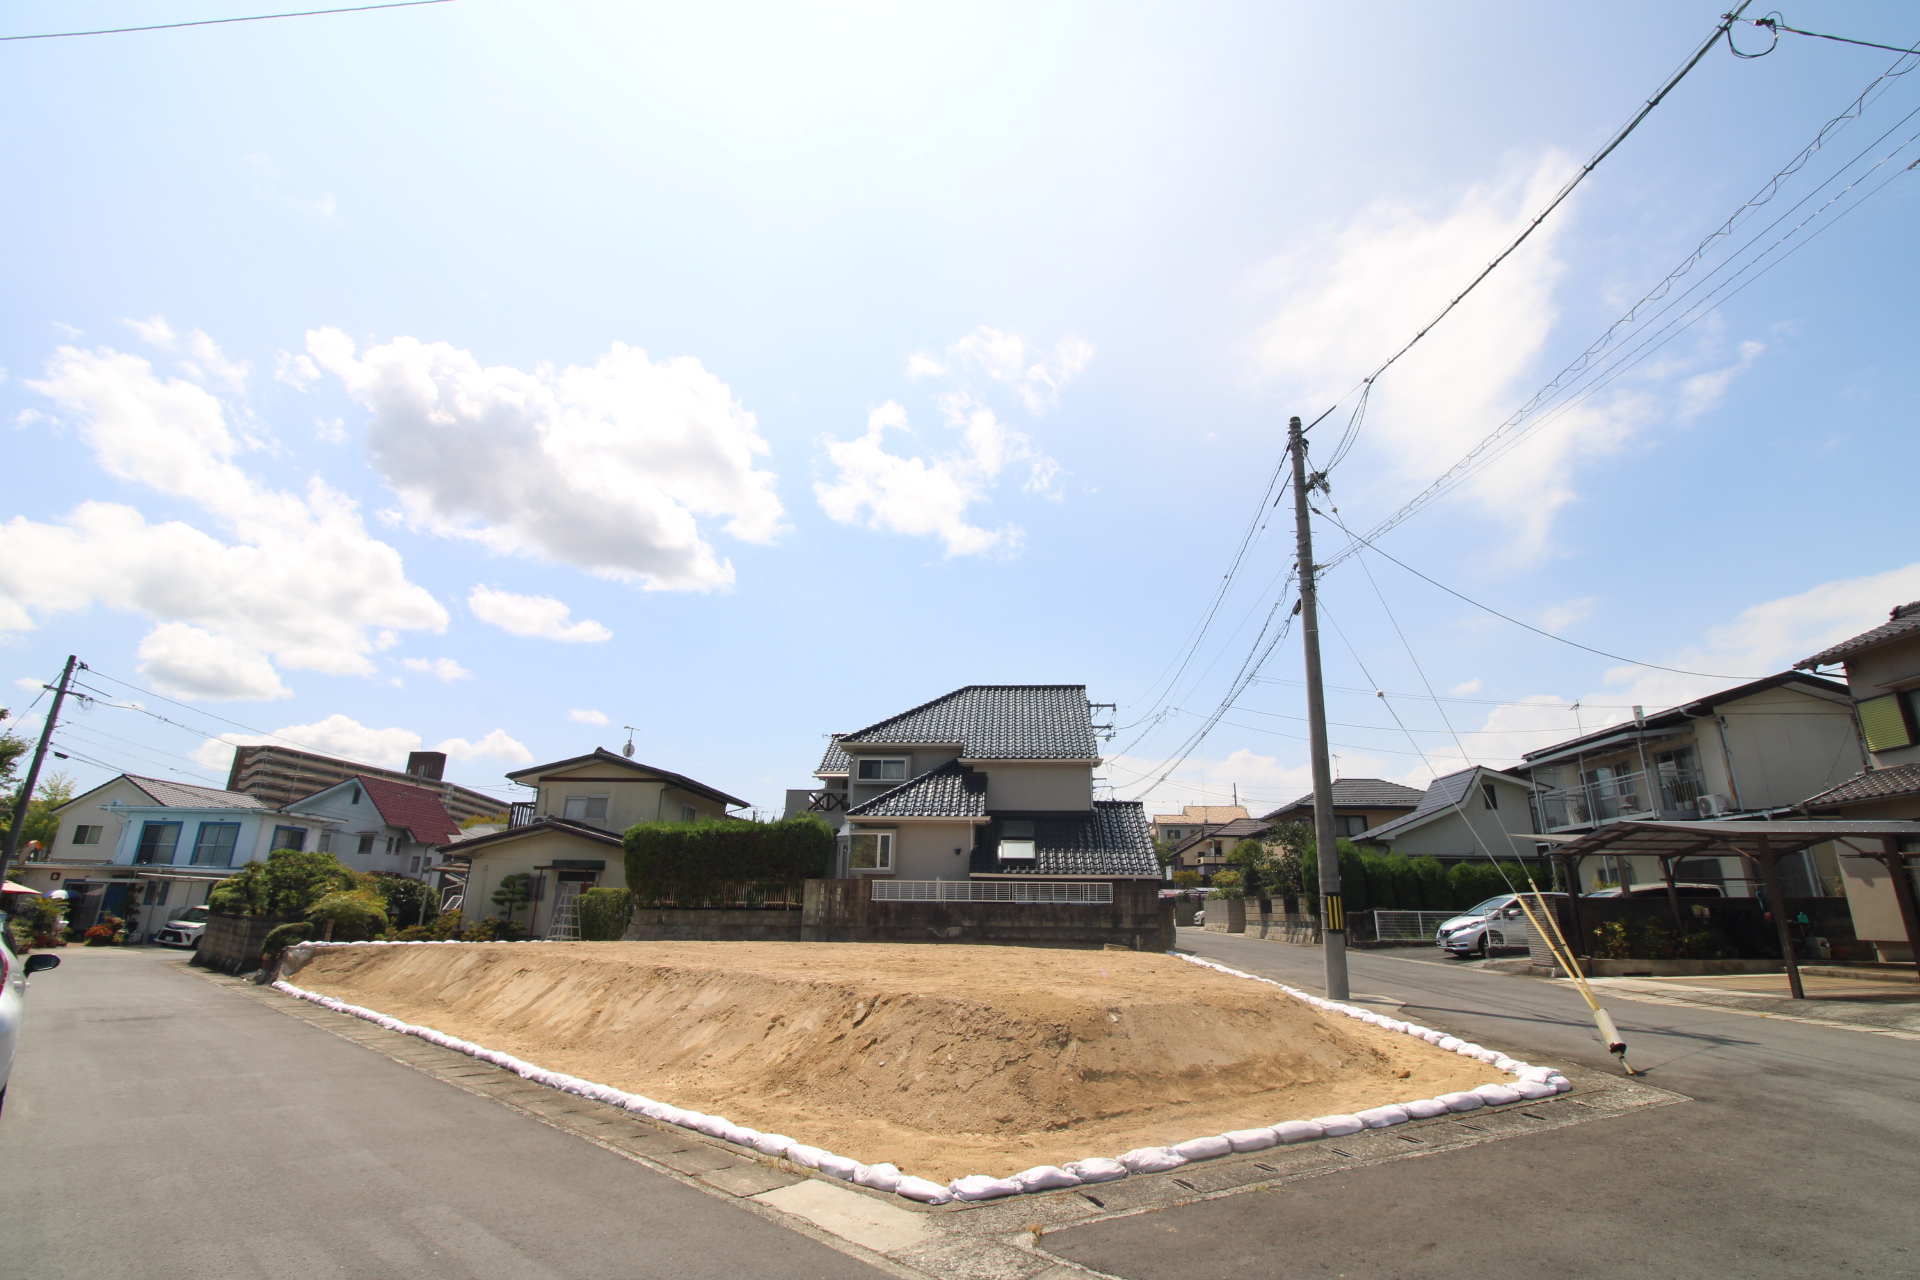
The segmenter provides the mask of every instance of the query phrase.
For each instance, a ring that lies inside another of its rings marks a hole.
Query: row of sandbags
[[[868,1188],[932,1204],[983,1200],[1111,1181],[1133,1174],[1164,1172],[1198,1160],[1353,1133],[1453,1113],[1553,1096],[1573,1086],[1553,1069],[1532,1066],[1449,1035],[1343,1003],[1322,999],[1280,983],[1183,954],[1179,958],[1233,976],[1266,983],[1324,1011],[1344,1014],[1388,1031],[1416,1036],[1444,1050],[1481,1060],[1514,1077],[1512,1085],[1486,1084],[1475,1089],[1337,1114],[1196,1138],[1166,1146],[1135,1149],[1115,1158],[1095,1157],[1058,1166],[1043,1165],[1006,1177],[967,1175],[944,1185],[903,1173],[890,1163],[867,1165],[780,1134],[763,1133],[720,1117],[699,1113],[544,1068],[427,1027],[418,1026],[279,981],[274,989],[486,1061],[534,1082],[692,1130]],[[302,943],[301,951],[340,946],[395,945],[491,945],[486,943],[434,942],[386,943]]]

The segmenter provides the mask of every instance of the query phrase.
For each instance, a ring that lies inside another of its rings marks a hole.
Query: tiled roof
[[[844,776],[850,773],[851,765],[850,759],[840,745],[842,735],[834,734],[831,738],[819,765],[815,769],[814,776]]]
[[[1182,813],[1154,815],[1152,821],[1157,824],[1218,823],[1250,817],[1249,813],[1243,806],[1235,805],[1209,806],[1205,805],[1185,805]]]
[[[1076,875],[1096,877],[1161,878],[1161,868],[1153,852],[1142,804],[1131,801],[1096,801],[1091,812],[1083,815],[1035,817],[1036,859],[1001,862],[995,855],[994,839],[984,833],[969,868],[973,874],[1026,874],[1048,876]]]
[[[452,857],[469,859],[489,852],[492,847],[540,834],[553,833],[572,837],[592,843],[619,849],[624,846],[621,836],[576,821],[547,817],[522,826],[509,827],[481,835],[466,837],[438,847]]]
[[[1266,819],[1240,818],[1215,826],[1211,826],[1183,840],[1176,848],[1182,851],[1208,841],[1217,840],[1236,843],[1241,839],[1256,838],[1267,833],[1275,825]]]
[[[458,823],[452,818],[437,794],[424,788],[410,786],[368,776],[357,776],[357,780],[387,825],[407,830],[411,839],[423,843],[441,843],[453,840],[459,831]]]
[[[840,738],[847,746],[924,743],[956,744],[967,759],[1093,760],[1099,757],[1084,685],[976,685],[963,688]]]
[[[1332,800],[1335,807],[1393,808],[1414,809],[1422,801],[1423,793],[1416,789],[1376,778],[1340,778],[1332,782]],[[1265,816],[1270,819],[1304,808],[1311,811],[1314,796],[1310,793],[1290,804],[1275,810]]]
[[[271,810],[272,806],[244,793],[215,788],[180,783],[128,774],[126,778],[160,805],[184,808],[228,808],[242,810]]]
[[[950,760],[945,764],[847,810],[849,818],[922,817],[980,818],[986,816],[987,776]]]
[[[1807,810],[1885,799],[1920,796],[1920,763],[1908,763],[1864,772],[1826,791],[1802,801],[1796,808]]]
[[[1903,636],[1920,632],[1920,600],[1893,608],[1887,622],[1822,651],[1795,664],[1796,668],[1811,668],[1840,661],[1851,655]]]
[[[1479,775],[1488,774],[1525,787],[1524,781],[1510,775],[1481,766],[1470,767],[1435,779],[1421,798],[1419,805],[1412,812],[1364,832],[1364,839],[1373,840],[1383,838],[1426,822],[1443,811],[1451,811],[1468,796]]]
[[[748,802],[685,776],[629,759],[603,748],[596,748],[593,752],[568,759],[512,771],[504,776],[513,781],[553,773],[590,763],[601,764],[628,769],[651,779],[662,780],[677,788],[716,800],[731,808],[748,808]]]

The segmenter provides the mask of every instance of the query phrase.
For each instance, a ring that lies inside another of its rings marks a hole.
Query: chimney
[[[442,780],[447,758],[445,752],[417,751],[409,753],[405,771],[408,775],[436,781]]]

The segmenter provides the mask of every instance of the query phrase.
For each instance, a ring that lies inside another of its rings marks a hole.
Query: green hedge
[[[584,941],[606,941],[619,940],[625,932],[635,899],[630,891],[623,888],[598,887],[581,892],[577,900],[577,914],[580,939]]]
[[[790,898],[797,897],[805,880],[827,875],[835,842],[831,828],[816,819],[802,817],[769,823],[732,820],[695,824],[642,823],[627,830],[624,836],[626,883],[640,903],[651,906],[670,901],[680,908],[752,904],[783,892]]]
[[[1363,851],[1344,838],[1338,842],[1342,897],[1348,915],[1377,909],[1461,911],[1498,894],[1509,892],[1509,882],[1520,891],[1528,890],[1527,873],[1518,862],[1465,861],[1446,868],[1437,859]],[[1315,853],[1309,848],[1301,859],[1302,882],[1309,900],[1317,898],[1318,873]],[[1551,870],[1536,866],[1533,873],[1541,891],[1551,891]]]

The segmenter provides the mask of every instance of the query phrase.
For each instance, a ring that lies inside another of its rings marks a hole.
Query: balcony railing
[[[1550,832],[1581,826],[1591,826],[1632,816],[1654,813],[1683,813],[1692,817],[1697,811],[1696,801],[1706,793],[1701,773],[1691,770],[1656,770],[1651,777],[1639,771],[1538,793],[1537,800],[1542,828]]]
[[[509,828],[517,828],[532,825],[540,820],[544,815],[536,814],[536,802],[528,801],[511,803],[509,810]]]

